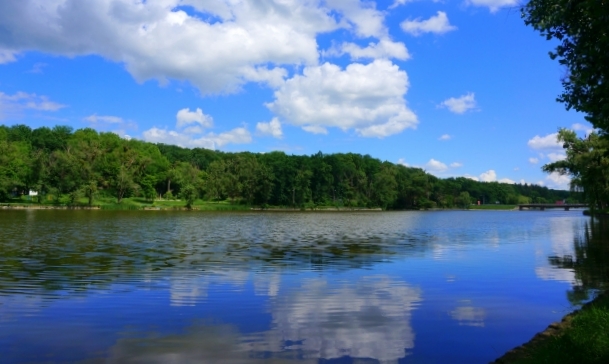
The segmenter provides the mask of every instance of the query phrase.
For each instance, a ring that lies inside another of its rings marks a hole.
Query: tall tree
[[[609,206],[609,157],[607,152],[609,151],[609,141],[595,133],[592,133],[585,138],[578,138],[574,131],[565,129],[560,129],[558,135],[559,141],[563,143],[567,158],[562,160],[547,164],[543,166],[543,170],[549,173],[556,172],[562,175],[569,175],[572,177],[571,184],[572,189],[583,188],[584,197],[590,205],[592,209],[607,209]]]
[[[609,14],[609,2],[605,0],[530,0],[522,9],[522,15],[526,24],[533,27],[549,40],[554,38],[560,42],[555,51],[549,54],[552,59],[558,58],[558,62],[567,68],[568,73],[562,80],[564,91],[557,100],[566,104],[567,109],[574,109],[586,114],[586,119],[596,127],[602,129],[605,133],[609,132],[609,66],[609,28],[608,24]]]

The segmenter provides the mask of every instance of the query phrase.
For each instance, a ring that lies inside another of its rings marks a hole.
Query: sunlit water
[[[590,220],[578,211],[474,211],[363,213],[245,213],[54,211],[0,211],[0,362],[274,363],[285,362],[331,363],[486,363],[531,338],[534,334],[572,310],[576,304],[574,285],[585,301],[587,290],[572,263],[575,242],[584,240]]]

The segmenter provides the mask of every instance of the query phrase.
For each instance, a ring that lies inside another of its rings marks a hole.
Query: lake
[[[211,213],[180,211],[137,211],[1,210],[0,219],[0,362],[267,363],[299,362],[320,363],[486,363],[521,344],[592,297],[597,289],[606,288],[608,259],[606,222],[581,215],[581,211],[447,211],[323,213]]]

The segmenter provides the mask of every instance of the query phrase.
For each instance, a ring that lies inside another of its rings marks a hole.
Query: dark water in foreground
[[[0,211],[0,362],[267,363],[294,362],[327,363],[486,363],[525,341],[590,297],[594,290],[607,286],[609,265],[605,222],[589,219],[577,211],[334,213],[230,213],[66,211]]]

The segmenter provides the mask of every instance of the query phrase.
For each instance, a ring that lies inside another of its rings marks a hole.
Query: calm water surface
[[[241,213],[61,211],[29,211],[0,211],[0,362],[275,363],[285,362],[338,363],[486,363],[524,342],[592,296],[608,279],[604,223],[583,216],[577,211],[485,211],[362,213]]]

